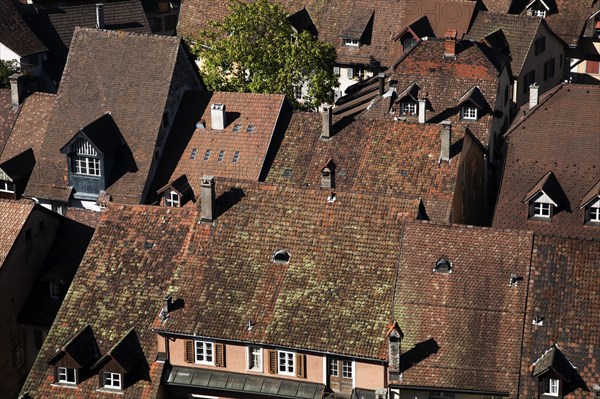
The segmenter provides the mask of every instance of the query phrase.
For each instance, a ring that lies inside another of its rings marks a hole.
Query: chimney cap
[[[203,184],[214,184],[214,176],[208,175],[204,175],[203,177],[202,175],[201,182]]]
[[[457,31],[453,29],[447,29],[445,34],[445,38],[455,40],[457,36]]]

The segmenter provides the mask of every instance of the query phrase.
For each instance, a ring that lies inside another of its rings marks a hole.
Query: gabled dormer
[[[435,35],[428,19],[427,16],[422,16],[408,25],[398,34],[392,39],[395,41],[399,41],[402,46],[403,52],[406,52],[416,45],[418,41],[425,37],[434,37]]]
[[[371,39],[374,13],[374,10],[369,10],[359,7],[355,7],[351,10],[347,10],[351,13],[346,20],[347,22],[345,27],[341,29],[340,36],[342,40],[342,45],[345,47],[355,47],[357,48],[364,44],[370,44]]]
[[[69,186],[74,187],[74,198],[84,200],[96,200],[100,191],[106,189],[117,153],[126,143],[109,112],[80,130],[61,148],[60,152],[67,155]]]
[[[583,198],[580,204],[580,209],[584,209],[585,213],[585,218],[583,222],[589,225],[600,226],[600,180],[594,186]]]
[[[80,330],[67,342],[61,347],[56,349],[55,353],[47,362],[54,367],[54,383],[61,385],[74,386],[85,380],[90,374],[91,365],[99,358],[99,351],[92,329],[90,325],[87,325]]]
[[[335,188],[335,173],[336,165],[331,158],[321,170],[321,188],[330,189]]]
[[[35,165],[35,160],[32,148],[27,150],[0,164],[0,198],[9,199],[19,199],[24,191],[32,171]]]
[[[556,12],[556,6],[552,0],[532,0],[526,5],[527,15],[540,17],[545,18],[549,14]]]
[[[420,89],[419,85],[415,82],[413,82],[400,93],[399,94],[396,101],[399,105],[400,116],[410,117],[414,117],[419,115],[419,93]]]
[[[194,192],[185,174],[180,176],[180,177],[161,188],[157,192],[160,197],[160,205],[170,207],[179,207],[183,206],[190,201],[194,201]]]
[[[301,33],[307,31],[312,35],[316,37],[318,34],[316,27],[309,13],[306,8],[302,8],[302,9],[294,13],[287,17],[288,22],[291,24],[293,30],[297,33]]]
[[[562,398],[566,391],[565,389],[577,374],[576,369],[556,345],[553,343],[533,364],[531,368],[532,377],[536,379],[538,388],[538,398],[543,398],[547,399],[556,398]]]
[[[548,172],[545,176],[532,187],[526,195],[523,202],[528,204],[529,210],[528,214],[530,219],[545,220],[550,220],[553,216],[564,204],[565,200],[563,191],[553,172]]]
[[[99,387],[102,389],[118,391],[124,390],[129,385],[134,382],[132,372],[144,359],[144,355],[136,333],[133,328],[120,340],[103,356],[98,361],[92,368],[98,371],[99,383]]]
[[[484,115],[490,108],[488,103],[478,86],[473,86],[459,99],[457,106],[460,110],[460,118],[463,120],[469,120],[476,121]]]

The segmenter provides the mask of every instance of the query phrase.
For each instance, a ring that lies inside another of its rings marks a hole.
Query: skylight
[[[198,150],[197,148],[193,148],[190,156],[190,159],[194,160],[196,158]]]
[[[255,131],[255,125],[248,125],[247,130],[248,133],[251,133]]]
[[[241,130],[241,125],[239,124],[235,124],[233,128],[233,132],[240,132]]]
[[[225,150],[221,150],[219,153],[217,162],[218,161],[219,162],[223,161],[225,154]]]
[[[208,160],[211,154],[211,150],[209,149],[207,149],[204,156],[203,160],[206,161]]]
[[[235,151],[232,162],[235,163],[237,163],[239,160],[240,155],[240,151]]]
[[[272,258],[272,262],[274,263],[285,264],[289,263],[291,256],[291,254],[286,250],[279,250],[274,253],[274,254]]]

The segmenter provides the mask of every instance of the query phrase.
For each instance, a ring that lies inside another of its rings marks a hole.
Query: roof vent
[[[97,3],[96,6],[96,10],[97,28],[100,29],[104,29],[105,25],[105,17],[104,6],[106,6],[102,3]]]
[[[201,119],[201,120],[197,122],[196,127],[197,129],[204,130],[206,126],[205,120],[203,119]]]
[[[518,282],[523,280],[523,277],[516,275],[518,274],[513,273],[512,272],[510,276],[509,285],[510,287],[514,287],[517,286]]]
[[[545,318],[539,315],[535,315],[533,319],[532,324],[538,326],[543,326],[544,319]]]
[[[225,104],[211,104],[211,125],[213,130],[224,130],[226,123],[226,108]]]
[[[282,264],[286,264],[290,262],[291,254],[286,250],[279,250],[274,253],[274,254],[271,260],[274,263]]]
[[[445,273],[452,273],[452,262],[446,257],[441,257],[435,262],[435,266],[433,270],[434,272]]]
[[[143,246],[144,246],[145,249],[149,249],[153,248],[154,244],[150,242],[145,242]]]
[[[332,191],[330,195],[329,195],[327,199],[328,203],[332,203],[336,201],[337,199],[337,197],[335,193],[333,192]]]

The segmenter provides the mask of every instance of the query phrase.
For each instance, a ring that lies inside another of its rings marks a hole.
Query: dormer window
[[[401,114],[407,116],[413,116],[417,115],[417,103],[413,101],[405,101],[401,103]]]
[[[477,120],[477,116],[478,112],[477,108],[473,106],[468,105],[466,106],[461,107],[461,119],[466,120]]]
[[[359,47],[360,43],[359,39],[343,38],[343,45],[346,46],[355,47]]]
[[[77,370],[73,368],[61,367],[57,367],[57,371],[56,380],[58,383],[65,384],[71,384],[75,385],[77,382]]]
[[[528,218],[542,220],[550,220],[556,212],[560,212],[559,204],[564,204],[565,196],[561,187],[553,172],[548,172],[542,179],[533,186],[531,190],[527,193],[523,202],[528,204],[529,208]]]
[[[403,51],[406,52],[410,49],[415,46],[417,42],[417,38],[416,38],[410,34],[406,34],[401,40]]]
[[[527,11],[527,15],[541,17],[541,18],[545,18],[547,14],[547,13],[550,9],[547,3],[543,0],[532,0],[526,7]]]
[[[172,190],[167,190],[165,193],[165,199],[164,197],[165,206],[172,207],[180,207],[181,205],[181,201],[180,197],[178,193]]]
[[[100,160],[96,149],[87,141],[82,138],[78,138],[71,146],[71,151],[74,155],[72,159],[72,172],[79,175],[96,176],[101,176]]]
[[[114,389],[122,389],[122,376],[120,373],[110,372],[106,371],[102,373],[102,386],[103,388]]]
[[[600,225],[600,197],[596,197],[596,199],[591,201],[587,204],[585,208],[586,214],[586,221],[587,223]]]
[[[554,396],[558,396],[559,394],[559,379],[550,378],[548,379],[547,388],[545,394],[547,395]]]
[[[12,182],[4,180],[0,180],[0,192],[14,194],[14,185]]]
[[[543,218],[550,219],[552,215],[552,205],[553,204],[535,201],[533,203],[533,208],[532,217],[538,217]]]

